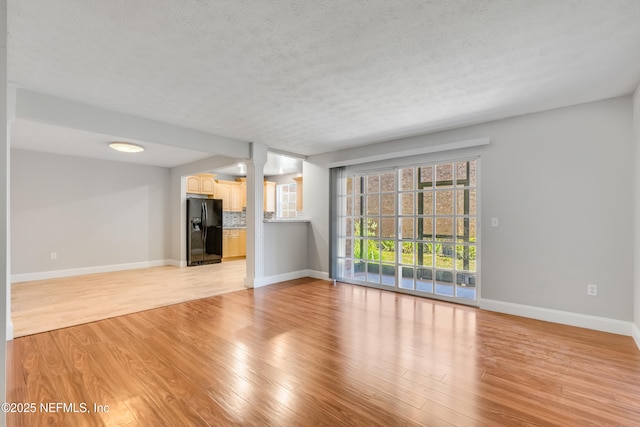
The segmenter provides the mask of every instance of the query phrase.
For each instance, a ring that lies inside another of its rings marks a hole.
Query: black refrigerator
[[[222,237],[223,233],[222,220],[222,199],[187,198],[187,265],[190,266],[214,263],[219,263],[222,259]]]

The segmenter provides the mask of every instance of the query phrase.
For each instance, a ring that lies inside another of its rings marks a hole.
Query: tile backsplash
[[[241,212],[223,212],[223,227],[231,228],[233,227],[238,228],[242,228],[246,227],[246,209]],[[275,216],[275,212],[264,212],[264,219],[273,219]]]
[[[246,214],[244,210],[241,212],[223,212],[223,227],[237,227],[241,228],[246,227]]]

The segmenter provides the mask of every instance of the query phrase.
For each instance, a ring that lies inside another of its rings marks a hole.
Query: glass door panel
[[[358,283],[368,284],[471,304],[477,300],[478,264],[477,216],[478,212],[477,166],[478,160],[474,159],[413,166],[352,176],[345,180],[344,198],[344,249],[343,276]]]

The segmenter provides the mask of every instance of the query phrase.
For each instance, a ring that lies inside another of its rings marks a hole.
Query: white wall
[[[386,152],[391,157],[400,150],[483,137],[491,138],[491,145],[423,156],[420,161],[481,155],[482,298],[625,321],[633,320],[633,197],[633,150],[631,97],[623,97],[507,119],[320,156],[311,156],[305,164],[305,212],[313,219],[309,242],[310,267],[328,271],[328,173],[324,164]],[[587,283],[599,285],[599,297],[586,296]],[[500,228],[489,228],[491,216],[500,218]],[[307,205],[307,191],[316,198]],[[417,157],[403,160],[416,163]]]
[[[633,94],[633,123],[635,152],[634,163],[635,168],[634,205],[634,301],[634,337],[638,346],[640,347],[640,246],[640,83]]]
[[[0,327],[0,400],[6,403],[6,338],[12,339],[12,332],[7,330],[10,317],[10,301],[6,299],[10,292],[10,257],[9,242],[10,238],[9,221],[10,216],[9,207],[9,177],[10,161],[8,116],[15,105],[15,99],[9,96],[7,88],[7,4],[6,0],[0,0],[0,60],[0,97],[3,101],[0,107],[0,127],[5,129],[3,134],[0,138],[0,246],[0,282],[3,286],[0,290]],[[0,415],[0,426],[5,426],[6,417],[3,411]]]
[[[12,273],[18,275],[31,273],[157,261],[164,261],[167,255],[166,218],[170,169],[20,150],[11,150],[11,193]],[[57,252],[57,260],[51,260],[50,252]]]
[[[323,273],[329,273],[329,170],[325,165],[327,161],[327,156],[313,156],[314,161],[303,161],[303,188],[304,216],[311,219],[308,231],[308,245],[309,269]]]
[[[292,222],[285,222],[281,223],[273,222],[266,222],[264,225],[264,276],[266,277],[283,275],[295,272],[306,271],[308,267],[308,261],[307,252],[308,248],[307,239],[307,229],[309,224],[305,222],[296,223]]]

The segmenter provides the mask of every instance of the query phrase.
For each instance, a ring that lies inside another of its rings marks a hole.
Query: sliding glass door
[[[374,171],[348,173],[339,190],[338,217],[340,228],[338,261],[340,278],[346,281],[473,304],[477,299],[478,269],[478,203],[477,174],[478,158],[426,164]]]

